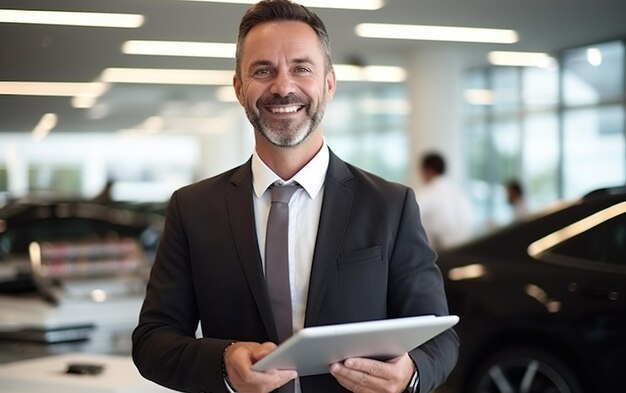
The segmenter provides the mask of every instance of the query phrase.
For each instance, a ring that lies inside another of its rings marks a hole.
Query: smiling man
[[[236,70],[233,82],[237,97],[254,129],[256,146],[249,161],[227,172],[180,189],[173,194],[168,207],[166,224],[151,275],[138,326],[133,335],[133,358],[143,376],[170,388],[192,392],[326,392],[429,392],[443,382],[456,363],[459,339],[451,329],[408,353],[386,362],[355,357],[329,366],[327,374],[299,378],[294,370],[252,371],[253,364],[302,327],[433,314],[446,315],[448,311],[441,275],[436,263],[436,256],[426,241],[414,195],[408,187],[388,182],[340,160],[325,143],[322,124],[325,106],[333,98],[336,87],[328,36],[323,22],[309,9],[286,0],[265,0],[250,8],[242,18],[237,45]],[[289,189],[289,196],[281,201],[272,197]],[[199,321],[202,327],[202,338],[194,337]],[[274,212],[282,209],[284,215],[280,221]]]

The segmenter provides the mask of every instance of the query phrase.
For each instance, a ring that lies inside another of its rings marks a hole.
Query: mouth
[[[274,114],[284,114],[295,113],[299,111],[303,108],[304,108],[304,105],[286,105],[284,106],[266,106],[266,110],[271,113]]]

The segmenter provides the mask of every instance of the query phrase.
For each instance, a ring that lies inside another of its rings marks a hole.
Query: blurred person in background
[[[451,329],[398,357],[385,361],[357,357],[329,365],[328,374],[298,377],[294,370],[253,371],[251,367],[295,331],[304,327],[422,315],[448,315],[448,308],[441,274],[420,222],[418,209],[412,189],[385,180],[342,161],[325,144],[322,122],[325,106],[334,96],[336,85],[327,30],[319,17],[307,8],[287,0],[265,0],[250,8],[242,18],[237,44],[234,84],[236,95],[254,129],[255,147],[251,158],[241,166],[177,190],[170,199],[165,226],[154,263],[138,325],[133,334],[133,358],[142,376],[176,390],[195,392],[270,392],[280,387],[292,392],[314,393],[365,392],[430,392],[443,382],[454,367],[458,353],[458,335]],[[281,227],[291,235],[281,241],[269,242],[272,193],[289,185],[297,189],[289,202],[289,221]],[[276,261],[267,250],[282,244],[289,249],[286,278],[274,282],[270,280]],[[287,286],[285,297],[271,296],[275,289]],[[200,321],[202,338],[195,336]],[[275,312],[290,307],[288,314]]]
[[[518,220],[523,218],[528,213],[527,208],[525,201],[523,188],[521,184],[518,180],[514,179],[509,179],[505,184],[506,195],[508,204],[511,206],[513,214],[514,220]]]
[[[437,250],[441,250],[458,245],[468,240],[471,235],[472,212],[470,203],[464,192],[446,176],[446,162],[442,155],[436,152],[430,152],[423,155],[419,161],[418,168],[424,185],[416,191],[416,197],[420,210],[422,222],[431,246]]]
[[[110,204],[113,200],[113,188],[115,184],[113,180],[107,180],[104,186],[100,192],[92,198],[92,201],[99,204]]]

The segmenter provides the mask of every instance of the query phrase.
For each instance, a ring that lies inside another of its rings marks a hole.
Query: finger
[[[351,391],[354,392],[383,391],[386,382],[382,379],[366,372],[348,367],[340,363],[334,363],[330,369],[331,375],[333,375],[342,386]]]
[[[393,366],[390,364],[376,360],[364,358],[351,358],[344,361],[344,366],[350,369],[360,371],[369,375],[380,378],[385,379],[389,379],[393,374],[392,372]]]
[[[272,391],[284,385],[288,382],[298,377],[297,374],[294,370],[272,370],[265,372],[250,370],[237,376],[238,378],[237,383],[238,385],[236,391],[258,391],[267,392]]]
[[[252,349],[252,354],[253,362],[255,362],[266,356],[276,348],[278,346],[274,343],[270,342],[267,342],[260,345],[253,350]]]
[[[229,383],[237,391],[269,392],[283,385],[289,381],[297,377],[297,373],[292,370],[273,370],[267,373],[253,371],[251,367],[254,362],[256,357],[261,357],[270,352],[276,345],[272,343],[263,343],[265,344],[243,342],[239,342],[234,344],[226,350],[224,359],[227,370]]]

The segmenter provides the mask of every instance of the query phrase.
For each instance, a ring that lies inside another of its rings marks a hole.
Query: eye
[[[259,68],[253,71],[253,75],[256,76],[266,76],[271,74],[271,69],[267,67],[262,67],[264,68]]]
[[[304,66],[297,66],[294,71],[297,73],[309,73],[310,71],[310,69]]]

